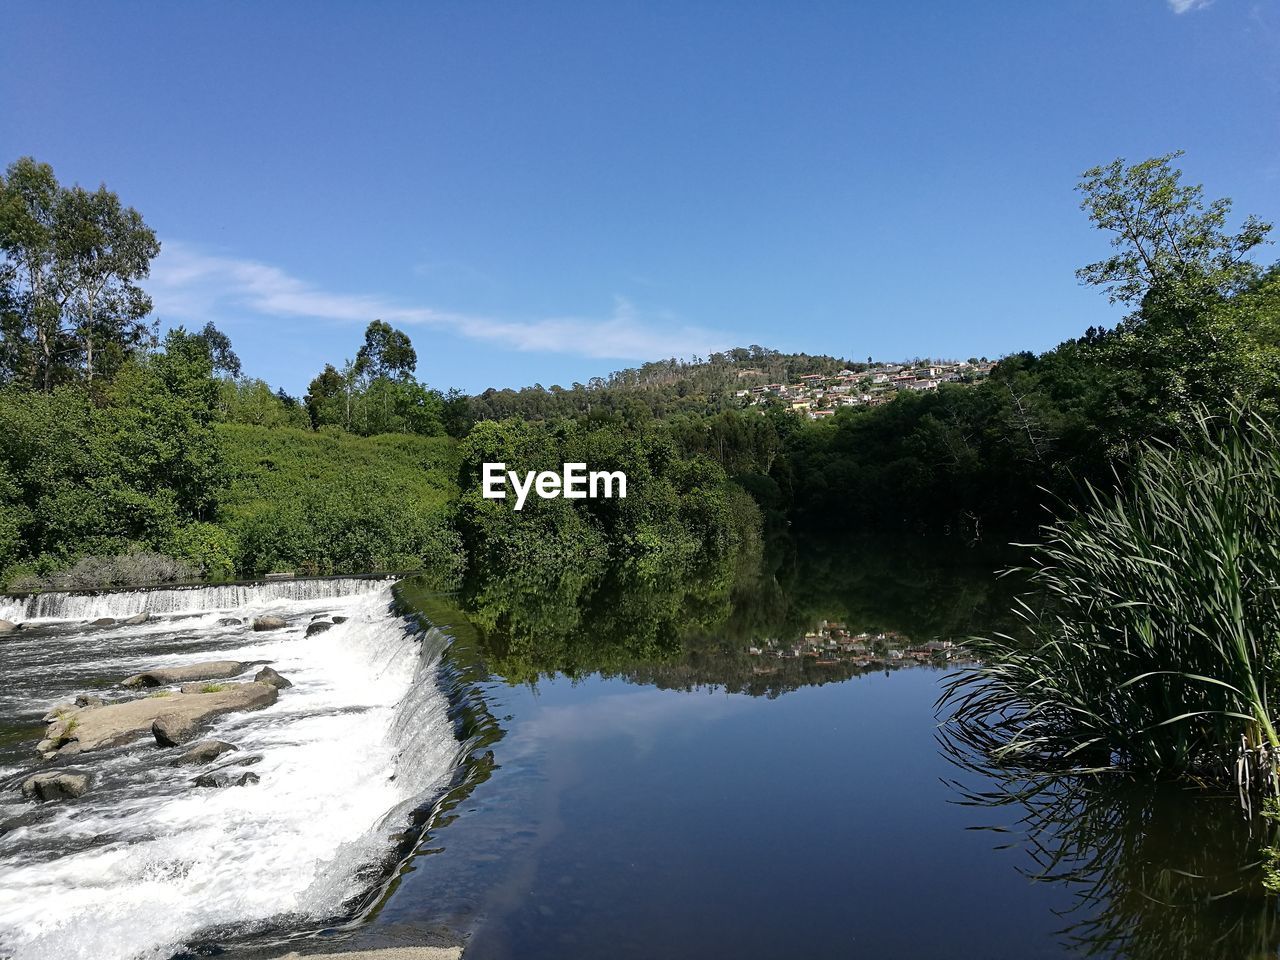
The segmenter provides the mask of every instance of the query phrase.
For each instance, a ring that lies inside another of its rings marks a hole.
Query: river
[[[975,764],[940,722],[936,704],[945,676],[966,664],[965,636],[1007,626],[1008,592],[981,556],[958,561],[928,549],[835,558],[807,551],[736,577],[486,582],[443,597],[417,583],[351,579],[72,598],[9,611],[32,624],[4,642],[0,708],[0,954],[18,959],[199,956],[217,952],[249,958],[423,944],[463,944],[468,960],[679,957],[1264,957],[1280,947],[1275,901],[1259,885],[1259,850],[1276,839],[1273,825],[1231,798],[1123,783],[1026,785]],[[208,734],[234,742],[261,780],[244,788],[200,789],[150,741],[69,759],[95,779],[82,799],[35,806],[13,788],[41,763],[32,752],[50,706],[85,693],[119,697],[118,679],[148,668],[214,658],[269,662],[293,683],[269,709],[217,719]],[[91,627],[85,619],[151,611],[146,625]],[[285,629],[254,634],[246,621],[268,613],[286,618]],[[308,638],[309,622],[346,616],[348,620]]]

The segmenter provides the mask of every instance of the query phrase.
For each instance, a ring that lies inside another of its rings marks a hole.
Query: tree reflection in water
[[[886,634],[880,652],[943,639],[959,639],[1006,621],[1012,584],[991,576],[995,563],[985,555],[929,541],[891,538],[833,543],[778,541],[764,556],[667,572],[624,565],[559,571],[516,570],[472,576],[460,600],[481,636],[484,654],[493,672],[511,683],[529,683],[559,674],[576,677],[597,673],[681,690],[710,685],[755,696],[775,697],[802,686],[837,681],[899,663],[837,653],[834,657],[771,658],[751,653],[770,645],[787,647],[826,620],[840,622],[849,636]]]
[[[1163,783],[1139,783],[1123,775],[1020,775],[990,767],[963,737],[944,725],[939,737],[942,749],[962,772],[951,782],[960,803],[999,814],[993,822],[973,829],[990,829],[1001,836],[999,846],[1022,847],[1027,859],[1018,869],[1034,880],[1067,885],[1074,895],[1074,906],[1063,915],[1062,940],[1082,956],[1121,957],[1131,960],[1181,960],[1275,958],[1280,945],[1277,898],[1263,888],[1263,849],[1280,841],[1278,824],[1241,804],[1239,797]]]

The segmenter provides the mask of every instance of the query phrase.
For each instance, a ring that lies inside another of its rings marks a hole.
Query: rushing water
[[[347,579],[46,600],[23,612],[45,618],[4,643],[0,711],[7,729],[0,751],[0,823],[0,955],[21,959],[166,957],[191,944],[257,930],[296,928],[342,914],[351,900],[366,891],[416,809],[445,784],[458,757],[458,743],[436,672],[443,641],[437,632],[424,637],[392,609],[391,584]],[[221,759],[234,764],[250,761],[261,782],[241,788],[201,789],[191,783],[199,768],[167,766],[170,753],[143,742],[55,764],[92,772],[93,789],[77,802],[33,807],[12,788],[40,765],[32,753],[40,718],[52,706],[82,693],[123,696],[114,683],[143,669],[208,660],[266,661],[293,683],[270,709],[218,718],[207,733],[240,747]],[[131,615],[145,609],[160,616],[143,626],[90,627],[78,618]],[[246,621],[262,613],[283,616],[290,625],[281,631],[253,633]],[[348,621],[308,638],[304,628],[316,613],[344,615]],[[245,625],[217,625],[227,615],[246,619]]]

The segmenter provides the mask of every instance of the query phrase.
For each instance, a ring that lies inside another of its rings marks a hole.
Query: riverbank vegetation
[[[1260,785],[1274,794],[1280,750],[1274,702],[1280,669],[1280,438],[1270,423],[1255,414],[1236,414],[1222,420],[1205,416],[1175,445],[1161,441],[1145,444],[1126,489],[1109,493],[1091,489],[1090,501],[1045,528],[1046,539],[1032,550],[1034,565],[1025,572],[1038,594],[1037,606],[1024,606],[1026,629],[1020,637],[996,636],[977,643],[984,664],[958,677],[947,691],[957,721],[985,755],[1002,764],[1027,769],[1127,770],[1162,779],[1185,777]]]
[[[1039,607],[1026,606],[1029,639],[991,638],[981,644],[984,662],[953,681],[946,696],[963,737],[991,760],[1032,770],[1119,770],[1153,777],[1235,782],[1242,790],[1280,791],[1280,744],[1273,698],[1280,651],[1280,437],[1272,425],[1276,411],[1276,270],[1264,272],[1243,256],[1262,242],[1270,226],[1249,218],[1237,234],[1226,231],[1227,202],[1203,203],[1199,188],[1183,187],[1166,158],[1127,169],[1118,164],[1092,172],[1085,184],[1087,209],[1099,225],[1114,231],[1114,256],[1080,271],[1085,280],[1106,285],[1114,298],[1138,307],[1107,345],[1109,355],[1144,360],[1145,402],[1128,408],[1125,454],[1113,460],[1115,475],[1109,484],[1085,481],[1083,497],[1063,505],[1032,554],[1031,582],[1040,589]]]

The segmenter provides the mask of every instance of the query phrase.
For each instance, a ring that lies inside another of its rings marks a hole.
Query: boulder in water
[[[71,711],[50,724],[38,749],[47,756],[55,752],[59,756],[124,744],[148,733],[157,719],[170,714],[185,718],[197,726],[207,720],[227,713],[259,709],[276,702],[279,691],[268,683],[230,683],[214,694],[172,694],[162,697],[148,697]]]
[[[260,782],[260,778],[256,773],[246,772],[238,774],[221,771],[215,771],[200,775],[192,781],[196,786],[208,788],[223,788],[233,786],[244,786]]]
[[[239,749],[235,745],[219,740],[206,740],[195,744],[169,763],[173,766],[190,765],[197,765],[210,762],[225,753]]]
[[[154,720],[151,727],[152,733],[158,745],[165,747],[174,747],[191,741],[195,736],[197,721],[190,713],[170,713],[161,715]]]
[[[45,815],[36,810],[28,810],[27,812],[0,822],[0,837],[12,831],[37,824],[45,819]]]
[[[16,624],[8,620],[0,619],[0,634],[4,634],[16,631],[19,628]]]
[[[328,618],[328,614],[322,613],[317,613],[310,617],[310,621],[313,622],[319,620]]]
[[[278,689],[285,689],[293,686],[291,682],[282,676],[272,668],[268,666],[259,671],[254,678],[254,682],[270,684]]]
[[[148,622],[151,618],[149,612],[144,611],[123,621],[124,625],[139,625]]]
[[[233,617],[225,617],[220,619],[216,622],[218,626],[239,626],[243,624],[243,620]]]
[[[333,616],[332,621],[335,625],[345,623],[349,618],[345,616]]]
[[[192,694],[207,695],[220,692],[228,687],[228,684],[211,681],[198,681],[194,682],[181,684],[179,691],[184,694]]]
[[[74,702],[64,702],[56,705],[42,717],[42,722],[52,723],[64,717],[76,709],[93,706],[105,706],[105,701],[100,697],[85,695],[80,695],[75,698]]]
[[[93,626],[102,627],[111,626],[116,624],[116,619],[111,617],[103,617],[93,620],[91,624]]]
[[[305,636],[310,637],[322,633],[332,628],[333,623],[325,621],[318,621],[312,623],[307,627]]]
[[[154,669],[122,680],[122,686],[134,688],[162,686],[189,681],[226,679],[237,676],[247,668],[245,663],[238,661],[223,660],[203,662],[176,667]]]
[[[77,798],[83,795],[89,789],[90,781],[88,775],[71,773],[63,771],[49,771],[32,776],[21,783],[21,791],[24,798],[41,802],[50,802]]]
[[[254,619],[252,626],[254,631],[263,631],[279,629],[286,627],[287,623],[283,618],[276,616],[262,616]]]

